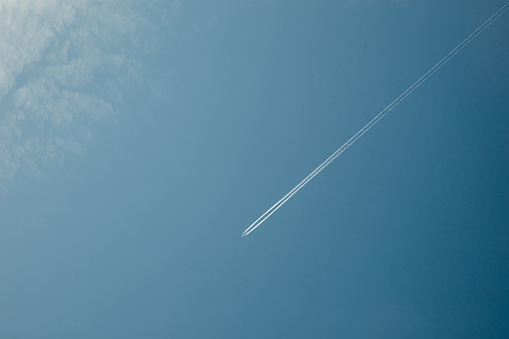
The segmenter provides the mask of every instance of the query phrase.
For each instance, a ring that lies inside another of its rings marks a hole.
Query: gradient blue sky
[[[503,0],[474,0],[222,1],[148,1],[0,0],[0,338],[508,338],[509,332],[509,17],[506,13],[247,238],[241,238],[242,231],[507,1]]]

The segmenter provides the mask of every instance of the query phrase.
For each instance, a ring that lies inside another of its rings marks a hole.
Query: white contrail
[[[509,2],[508,2],[494,14],[458,45],[407,89],[397,98],[383,110],[379,113],[368,123],[330,156],[295,187],[271,207],[243,232],[242,237],[246,236],[254,230],[283,205],[295,194],[324,169],[341,154],[377,123],[394,108],[452,58],[495,21],[504,13],[509,9]]]

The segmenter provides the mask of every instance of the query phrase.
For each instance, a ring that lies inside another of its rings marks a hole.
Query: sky
[[[507,2],[503,0],[346,0],[342,1],[206,0],[173,1],[167,0],[0,0],[0,337],[5,338],[457,338],[508,338],[509,334],[509,12],[503,15],[251,234],[241,239],[244,230],[408,87]]]

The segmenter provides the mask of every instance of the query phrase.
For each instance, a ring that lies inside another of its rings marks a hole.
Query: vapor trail
[[[296,186],[263,214],[243,232],[242,237],[246,236],[259,226],[291,198],[295,194],[324,169],[341,154],[360,138],[409,95],[444,65],[503,14],[509,9],[509,2],[508,2],[480,26],[444,57],[430,69],[406,90],[383,110],[379,113],[344,144],[323,162]]]

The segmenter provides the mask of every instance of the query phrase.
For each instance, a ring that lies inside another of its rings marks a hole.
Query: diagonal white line
[[[294,195],[331,163],[341,154],[366,133],[370,129],[375,125],[393,109],[415,90],[459,52],[503,14],[509,9],[509,2],[508,2],[488,19],[466,38],[430,69],[391,103],[362,128],[344,144],[323,162],[295,187],[271,207],[243,232],[242,237],[246,236],[253,231],[282,206]]]

